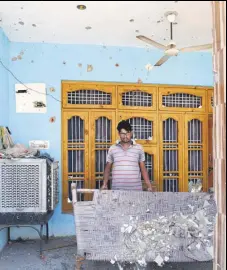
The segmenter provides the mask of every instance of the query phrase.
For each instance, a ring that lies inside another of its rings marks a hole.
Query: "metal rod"
[[[100,190],[98,189],[77,189],[77,191],[76,189],[77,193],[95,193],[93,192]]]
[[[78,125],[79,129],[78,127],[79,131],[78,129],[79,136],[79,140],[77,141],[81,142],[81,138],[80,134],[81,136],[80,132],[81,122],[78,118],[79,122]]]
[[[49,238],[49,225],[47,221],[46,226],[46,244],[48,242]]]
[[[139,128],[140,134],[139,139],[143,138],[142,135],[142,127],[143,125],[142,120],[143,122],[142,118],[137,119],[140,120],[138,121],[137,122],[141,121],[140,122],[140,124],[138,122]],[[136,118],[135,121],[137,120]],[[144,131],[146,132],[145,129]]]

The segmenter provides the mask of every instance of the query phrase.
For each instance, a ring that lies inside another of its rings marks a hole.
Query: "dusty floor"
[[[40,260],[38,251],[39,249],[39,242],[37,241],[30,240],[26,242],[19,242],[21,243],[14,242],[6,247],[0,255],[0,270],[75,270],[75,260],[76,246],[74,238],[61,238],[59,239],[54,239],[50,240],[48,244],[44,244],[44,260]],[[207,263],[186,263],[168,264],[161,268],[154,264],[150,264],[146,269],[155,270],[165,270],[169,269],[174,270],[174,269],[181,270],[212,270],[212,261]],[[83,266],[83,270],[116,270],[119,268],[117,266],[113,266],[109,263],[91,262],[86,261]],[[133,269],[133,266],[129,266],[123,270]]]

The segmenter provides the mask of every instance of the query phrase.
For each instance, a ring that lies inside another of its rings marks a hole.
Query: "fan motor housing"
[[[167,49],[165,52],[166,55],[171,56],[177,56],[179,52],[179,50],[174,47],[173,48]]]

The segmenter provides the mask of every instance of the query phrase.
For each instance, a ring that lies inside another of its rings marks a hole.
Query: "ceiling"
[[[186,46],[205,44],[212,42],[212,17],[210,1],[114,1],[54,1],[0,1],[0,25],[3,29],[10,40],[16,42],[37,42],[71,44],[91,44],[111,46],[130,46],[143,47],[147,44],[136,39],[136,35],[144,35],[160,43],[167,44],[170,36],[170,26],[164,15],[166,11],[177,11],[178,15],[177,20],[173,30],[173,38],[176,43],[178,48]],[[87,8],[83,10],[76,9],[78,4],[84,4]]]

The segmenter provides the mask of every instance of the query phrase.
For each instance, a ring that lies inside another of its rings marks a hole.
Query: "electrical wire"
[[[11,70],[5,66],[1,59],[0,58],[0,63],[3,67],[6,70],[21,84],[28,90],[35,92],[39,94],[40,94],[44,95],[49,96],[55,100],[61,103],[62,103],[62,101],[56,98],[52,95],[47,93],[42,93],[38,91],[28,87],[20,80],[19,80]]]

